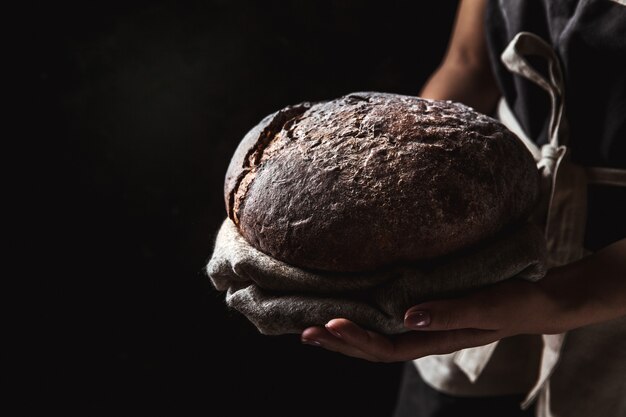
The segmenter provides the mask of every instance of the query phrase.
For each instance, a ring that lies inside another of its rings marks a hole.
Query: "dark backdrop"
[[[20,406],[26,416],[35,408],[81,415],[220,415],[215,406],[226,405],[231,415],[312,416],[328,415],[387,416],[392,411],[400,376],[401,364],[371,364],[300,344],[297,336],[261,337],[243,317],[226,309],[222,295],[213,290],[202,269],[211,253],[216,230],[225,216],[222,187],[228,161],[243,134],[267,114],[294,102],[333,98],[352,91],[367,90],[415,94],[443,56],[452,24],[456,1],[225,1],[160,1],[119,3],[99,1],[70,4],[51,2],[33,7],[23,36],[34,42],[27,52],[35,62],[26,70],[36,95],[29,105],[30,126],[40,145],[36,153],[50,168],[39,176],[38,217],[46,213],[45,227],[37,236],[36,263],[45,261],[42,294],[52,306],[35,317],[43,336],[23,349],[28,364],[12,383],[30,389]]]

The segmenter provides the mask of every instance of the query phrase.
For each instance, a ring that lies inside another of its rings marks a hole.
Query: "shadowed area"
[[[26,71],[36,95],[29,106],[37,116],[30,127],[41,144],[37,153],[55,168],[37,179],[44,190],[38,196],[48,220],[39,244],[52,261],[47,267],[57,272],[44,283],[45,298],[55,303],[55,312],[37,319],[50,327],[43,340],[24,351],[29,363],[16,383],[35,387],[27,406],[87,415],[215,415],[217,404],[225,405],[233,415],[268,414],[273,416],[390,415],[395,399],[402,365],[371,364],[299,344],[297,337],[262,337],[244,317],[226,308],[223,295],[212,289],[203,269],[211,253],[217,230],[227,214],[222,190],[229,161],[243,135],[266,115],[292,103],[332,99],[352,91],[382,91],[414,96],[442,57],[457,2],[371,1],[240,1],[132,2],[44,3],[33,10],[25,31],[33,63]]]

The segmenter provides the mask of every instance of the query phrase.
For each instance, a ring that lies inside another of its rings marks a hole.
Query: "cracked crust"
[[[272,143],[277,141],[282,130],[289,122],[293,122],[296,118],[310,108],[311,103],[302,103],[295,106],[290,106],[266,117],[256,126],[247,133],[237,148],[227,170],[224,188],[225,202],[228,215],[235,223],[239,225],[239,208],[244,199],[249,185],[254,178],[258,166],[262,163],[274,152]]]
[[[366,271],[401,262],[414,262],[447,254],[476,243],[523,219],[534,205],[538,194],[538,175],[533,159],[517,138],[500,123],[461,104],[390,94],[365,92],[352,94],[324,103],[306,103],[286,108],[267,117],[244,137],[230,163],[225,182],[225,196],[228,215],[237,225],[243,237],[256,248],[275,258],[299,267],[323,271]]]

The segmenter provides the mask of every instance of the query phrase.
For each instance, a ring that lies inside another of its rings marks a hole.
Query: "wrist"
[[[551,312],[545,314],[546,318],[554,321],[556,330],[564,331],[621,317],[626,316],[626,238],[578,261],[551,269],[546,276],[538,283],[549,307]]]
[[[562,266],[551,268],[544,278],[538,282],[538,284],[543,296],[545,305],[544,318],[546,325],[547,323],[545,334],[553,334],[565,332],[584,325],[584,297],[580,297],[575,287],[568,286],[568,282],[574,282],[578,281],[577,276],[580,272],[573,264]]]

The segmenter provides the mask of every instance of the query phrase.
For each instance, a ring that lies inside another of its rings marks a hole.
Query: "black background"
[[[27,388],[28,396],[20,401],[23,415],[34,415],[34,409],[84,415],[221,415],[217,405],[226,406],[230,415],[313,416],[327,415],[386,416],[393,410],[401,364],[371,364],[300,344],[297,336],[263,337],[241,316],[225,307],[223,295],[214,290],[204,272],[218,227],[226,215],[222,191],[225,170],[242,135],[266,114],[299,101],[329,99],[352,91],[372,90],[416,95],[444,54],[457,2],[336,0],[268,1],[84,2],[80,4],[49,3],[33,6],[23,36],[32,41],[27,53],[33,61],[26,71],[35,95],[29,103],[29,127],[39,146],[33,157],[45,161],[46,172],[36,174],[38,186],[36,217],[45,219],[39,232],[28,237],[34,266],[43,284],[41,295],[52,307],[32,314],[42,335],[21,350],[26,359],[14,386]]]

